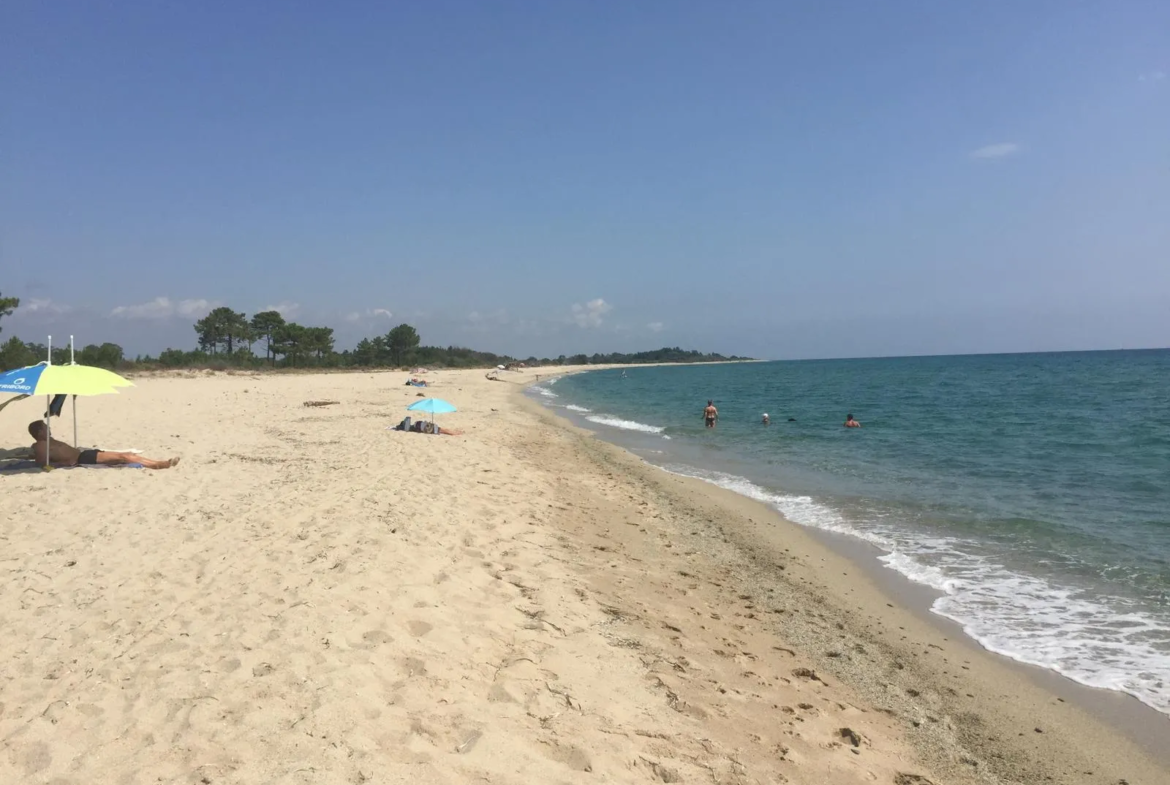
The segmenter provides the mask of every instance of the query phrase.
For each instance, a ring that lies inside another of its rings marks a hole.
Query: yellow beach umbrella
[[[42,363],[0,374],[0,393],[10,393],[28,395],[97,395],[115,392],[117,388],[134,386],[132,382],[108,370],[97,367],[71,364],[65,365],[52,365]]]
[[[55,395],[74,395],[74,440],[77,447],[76,395],[88,396],[108,394],[116,394],[119,388],[134,386],[131,381],[103,368],[73,364],[63,365],[40,364],[0,373],[0,392],[24,396],[45,395],[50,398]],[[45,419],[47,432],[51,438],[51,424],[48,410]],[[46,466],[49,464],[46,450]]]

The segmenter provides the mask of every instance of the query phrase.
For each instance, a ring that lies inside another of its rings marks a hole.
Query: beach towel
[[[24,460],[0,464],[0,472],[19,473],[38,471],[43,471],[43,467],[40,463],[30,460]],[[142,469],[144,465],[136,463],[118,465],[104,464],[77,466],[53,466],[52,471],[78,469],[108,469],[129,468]]]

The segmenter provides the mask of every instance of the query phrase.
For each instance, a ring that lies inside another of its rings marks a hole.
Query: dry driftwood
[[[303,406],[308,407],[320,407],[332,405],[336,405],[340,403],[339,401],[321,400],[323,401],[307,401],[303,402]]]

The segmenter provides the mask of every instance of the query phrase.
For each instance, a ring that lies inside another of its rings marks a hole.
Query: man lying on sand
[[[408,427],[406,418],[393,429],[402,431],[409,430],[410,432],[455,436],[460,436],[464,433],[458,430],[442,428],[429,421],[417,421]]]
[[[422,421],[414,423],[412,430],[419,433],[443,435],[456,436],[460,436],[464,433],[458,430],[442,428],[431,422]]]
[[[78,450],[65,443],[55,439],[48,439],[48,451],[51,464],[61,466],[140,464],[147,469],[165,469],[177,465],[179,461],[178,457],[162,461],[143,457],[132,453],[103,451],[97,448],[82,450]],[[46,456],[46,428],[44,422],[39,420],[29,423],[28,430],[35,440],[33,448],[37,464],[44,465]]]

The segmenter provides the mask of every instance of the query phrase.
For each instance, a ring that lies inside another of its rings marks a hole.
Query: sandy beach
[[[400,373],[293,375],[193,374],[144,378],[122,394],[78,402],[82,446],[140,450],[151,458],[183,457],[173,470],[99,469],[0,472],[0,621],[0,782],[7,783],[657,783],[1078,783],[1108,785],[1170,782],[1167,766],[1097,716],[912,609],[856,563],[758,503],[699,481],[667,474],[573,427],[521,394],[534,373],[505,373],[494,383],[480,371],[440,371],[425,394],[452,401],[460,411],[436,418],[460,437],[389,431],[420,392]],[[26,424],[44,411],[43,402],[23,401],[0,413],[0,448],[27,445]],[[68,414],[57,433],[73,433]]]

